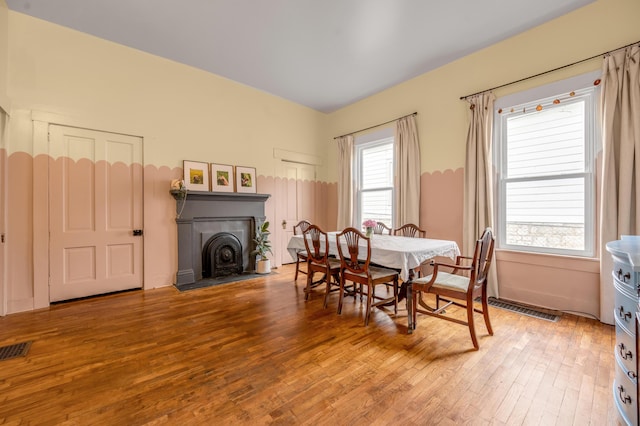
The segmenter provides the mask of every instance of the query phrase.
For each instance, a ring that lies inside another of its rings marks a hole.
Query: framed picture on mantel
[[[221,164],[211,163],[212,187],[212,192],[234,192],[234,179],[233,166]]]
[[[187,189],[193,191],[210,191],[209,163],[200,162],[184,160],[183,165],[184,181]]]
[[[236,192],[241,193],[257,193],[256,182],[256,169],[250,167],[236,166],[235,170],[236,180]]]

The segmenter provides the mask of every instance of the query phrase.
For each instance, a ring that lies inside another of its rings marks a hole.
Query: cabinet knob
[[[632,316],[631,312],[625,312],[624,307],[621,305],[618,309],[619,313],[619,317],[624,320],[628,322],[631,318]]]
[[[632,400],[630,396],[625,392],[623,386],[619,384],[618,388],[620,401],[625,404],[631,404]]]
[[[630,272],[628,272],[623,275],[623,270],[620,268],[616,273],[617,277],[625,282],[627,282],[627,280],[630,280],[631,276]]]
[[[620,357],[624,359],[625,360],[632,359],[633,357],[633,353],[629,350],[625,351],[626,348],[623,342],[618,345]]]

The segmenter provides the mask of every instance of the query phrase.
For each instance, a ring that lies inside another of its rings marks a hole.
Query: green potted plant
[[[256,262],[256,272],[262,274],[267,274],[271,272],[270,259],[267,258],[267,253],[272,253],[271,246],[269,239],[270,234],[268,221],[265,221],[256,227],[255,237],[253,239],[256,248],[250,253],[253,255],[258,255],[259,257]]]

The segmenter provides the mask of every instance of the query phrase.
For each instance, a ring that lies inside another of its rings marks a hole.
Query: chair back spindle
[[[426,231],[421,229],[415,224],[410,223],[402,226],[394,230],[394,235],[409,237],[415,237],[426,238]]]

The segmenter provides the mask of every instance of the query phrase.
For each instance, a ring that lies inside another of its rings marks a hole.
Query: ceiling
[[[439,0],[82,0],[6,0],[9,9],[201,69],[323,112],[331,112],[588,4],[595,0],[510,0]]]

